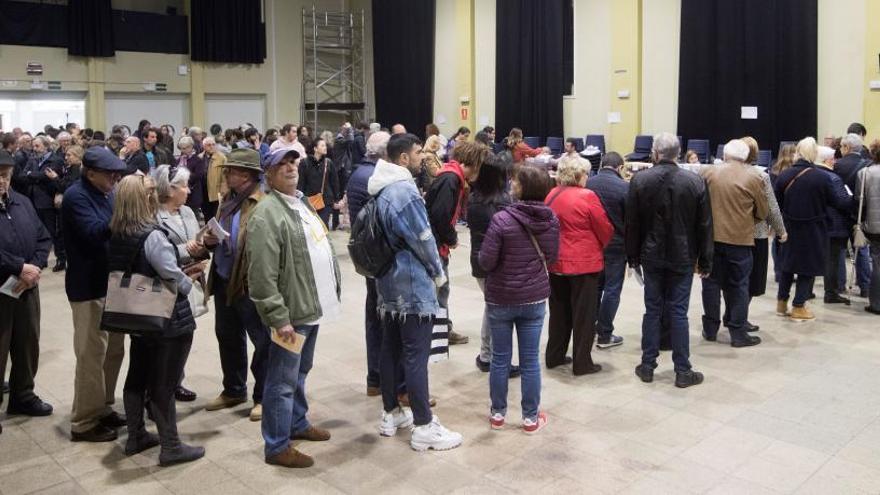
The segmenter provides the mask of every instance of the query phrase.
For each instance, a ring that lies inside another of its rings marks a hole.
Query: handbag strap
[[[784,189],[783,194],[787,193],[790,188],[797,180],[798,179],[808,172],[812,170],[812,167],[809,167],[799,173],[786,185]]]
[[[328,165],[327,164],[328,159],[324,156],[324,167],[322,179],[321,194],[323,195],[325,187],[326,182],[327,170]]]
[[[866,184],[868,177],[868,167],[863,168],[864,172],[861,182],[858,211],[857,218],[857,225],[861,229],[863,211],[864,199]]]
[[[537,240],[529,228],[513,215],[509,215],[521,226],[521,228],[525,231],[529,237],[532,244],[540,258],[544,267],[545,272],[549,272],[546,257],[543,252]]]

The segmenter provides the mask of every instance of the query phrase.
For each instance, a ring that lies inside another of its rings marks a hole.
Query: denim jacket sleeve
[[[397,213],[396,217],[391,223],[394,232],[414,254],[426,269],[431,278],[437,278],[443,274],[443,269],[436,243],[431,227],[428,221],[427,213],[421,199],[415,194]]]

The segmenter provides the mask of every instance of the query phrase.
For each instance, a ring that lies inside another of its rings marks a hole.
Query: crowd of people
[[[692,158],[669,132],[654,136],[651,167],[631,174],[619,153],[605,153],[596,172],[570,139],[559,157],[524,143],[522,131],[514,127],[495,154],[495,129],[487,126],[474,135],[464,126],[447,140],[433,123],[426,126],[424,142],[403,127],[363,123],[316,135],[309,127],[290,124],[262,133],[250,124],[234,129],[188,127],[181,132],[143,120],[135,131],[116,125],[109,136],[71,124],[32,135],[17,129],[0,137],[0,293],[0,377],[10,359],[7,415],[47,416],[54,410],[33,392],[39,356],[41,274],[54,250],[54,272],[65,271],[65,289],[72,313],[76,364],[70,430],[71,441],[111,442],[126,428],[126,456],[159,446],[162,467],[199,459],[205,449],[183,443],[178,436],[175,403],[198,398],[183,382],[197,318],[213,310],[223,388],[204,408],[212,412],[248,403],[248,368],[254,377],[249,418],[261,422],[266,463],[299,468],[312,466],[315,460],[294,447],[293,441],[328,441],[332,433],[309,422],[306,380],[314,362],[319,329],[341,315],[341,272],[328,231],[369,223],[391,254],[379,271],[365,278],[366,396],[381,396],[378,433],[387,437],[408,429],[413,450],[448,450],[462,445],[462,435],[443,426],[434,412],[427,371],[439,325],[449,345],[467,344],[470,337],[453,324],[448,267],[464,223],[470,232],[470,266],[485,300],[476,367],[490,375],[489,427],[505,429],[509,379],[521,377],[521,430],[534,435],[550,420],[541,407],[540,337],[549,309],[549,328],[544,360],[546,368],[569,367],[575,377],[602,372],[591,351],[624,345],[614,326],[628,266],[644,289],[641,358],[634,375],[651,383],[661,350],[671,350],[677,388],[699,385],[705,377],[690,364],[688,308],[695,273],[702,283],[702,338],[715,343],[723,324],[735,349],[760,345],[759,326],[749,319],[749,302],[765,293],[771,252],[778,284],[777,314],[800,322],[816,318],[809,307],[816,277],[824,277],[824,303],[848,305],[846,256],[853,257],[858,296],[869,299],[865,311],[880,315],[880,142],[864,147],[865,128],[855,123],[835,147],[818,145],[812,136],[785,147],[769,169],[757,166],[759,144],[749,136],[727,142],[721,162],[686,171],[678,162]],[[126,339],[130,364],[123,386],[123,414],[113,408]],[[519,365],[512,365],[515,334]],[[158,435],[147,430],[147,420],[154,421]],[[246,340],[255,348],[249,360]]]

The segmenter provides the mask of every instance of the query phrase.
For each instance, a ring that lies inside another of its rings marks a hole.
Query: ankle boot
[[[161,449],[159,457],[159,465],[164,467],[196,460],[204,456],[205,452],[204,448],[183,444],[179,438],[176,422],[176,411],[172,395],[171,403],[159,405],[153,396],[151,403],[152,411],[158,430]]]
[[[789,316],[790,314],[788,307],[788,300],[778,300],[777,305],[776,314],[779,316]]]
[[[156,446],[160,444],[157,435],[148,432],[145,428],[145,424],[143,419],[144,413],[144,399],[143,395],[135,392],[125,391],[123,395],[123,401],[126,414],[126,425],[128,433],[128,437],[125,447],[125,456],[131,456]]]

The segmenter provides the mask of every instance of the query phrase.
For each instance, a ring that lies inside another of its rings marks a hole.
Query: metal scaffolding
[[[303,9],[303,72],[301,116],[302,122],[311,125],[313,129],[318,129],[321,122],[325,122],[327,127],[334,128],[346,120],[353,123],[363,120],[367,114],[365,99],[366,68],[364,39],[365,35],[365,18],[363,10],[348,12],[319,12],[313,7]]]

